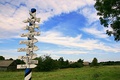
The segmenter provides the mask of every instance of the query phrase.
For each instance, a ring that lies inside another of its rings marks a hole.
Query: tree
[[[46,56],[42,57],[39,57],[35,59],[38,60],[38,64],[36,68],[33,70],[38,71],[51,71],[57,69],[58,69],[58,64],[57,60],[53,60],[50,56]]]
[[[35,67],[34,70],[37,71],[42,71],[43,69],[43,58],[42,57],[38,57],[34,59],[39,61],[38,62],[36,69]]]
[[[83,60],[80,59],[76,62],[82,63],[83,65]]]
[[[79,68],[83,67],[81,63],[75,62],[71,64],[70,63],[70,68]]]
[[[0,60],[4,60],[6,59],[2,56],[0,56]]]
[[[25,64],[25,62],[23,60],[17,59],[15,60],[16,64]]]
[[[65,62],[63,57],[61,57],[58,59],[59,67],[60,68],[68,68],[69,66],[69,61],[67,59]]]
[[[61,57],[58,59],[59,65],[60,68],[64,68],[64,61],[63,57]]]
[[[50,56],[46,56],[44,61],[42,62],[44,63],[43,66],[44,67],[43,70],[46,71],[51,71],[57,69],[57,65],[55,60],[53,60]]]
[[[69,65],[69,67],[74,68],[79,68],[83,67],[83,60],[79,59],[79,60],[76,61],[78,62],[75,62]]]
[[[102,25],[105,27],[110,27],[114,30],[108,31],[110,30],[106,30],[106,34],[110,35],[109,36],[113,35],[115,40],[115,41],[119,41],[120,39],[120,0],[96,0],[96,2],[94,6],[97,11],[98,11],[97,14],[98,16],[99,14],[100,18],[99,17],[101,24]]]
[[[80,65],[81,68],[83,65],[83,61],[84,60],[80,59],[77,61]]]
[[[92,61],[91,66],[98,66],[98,62],[97,58],[94,58]]]
[[[9,58],[9,60],[14,60],[11,58]]]

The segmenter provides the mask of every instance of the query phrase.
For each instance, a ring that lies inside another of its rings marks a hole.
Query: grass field
[[[120,66],[102,66],[100,67],[88,67],[78,68],[74,68],[62,69],[50,72],[33,72],[32,75],[32,80],[120,80]],[[0,80],[24,80],[24,72],[22,71],[18,72],[0,72]]]

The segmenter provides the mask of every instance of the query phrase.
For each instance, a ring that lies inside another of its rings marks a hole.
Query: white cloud
[[[108,37],[105,31],[103,30],[98,30],[97,27],[96,25],[96,27],[84,28],[81,30],[83,31],[91,35],[92,35],[97,38],[102,38],[107,39]],[[102,27],[101,26],[101,28],[102,28]]]
[[[24,54],[17,52],[17,49],[3,49],[1,50],[0,51],[0,55],[5,57],[7,59],[11,58],[16,59],[18,58],[18,54],[20,56],[21,55],[22,56]]]
[[[3,53],[7,53],[15,51],[18,51],[15,49],[11,49],[5,50],[7,49],[3,50],[5,49],[1,50],[0,49],[1,55]]]
[[[83,36],[81,35],[79,35],[75,37],[64,36],[59,32],[55,32],[49,31],[51,32],[47,31],[49,32],[44,32],[44,36],[40,35],[42,36],[36,38],[41,42],[49,43],[59,45],[68,47],[83,48],[87,50],[102,50],[108,52],[120,52],[119,48],[113,47],[113,44],[112,44],[108,46],[104,43],[97,40],[91,39],[84,39],[80,38]]]
[[[59,59],[61,57],[66,57],[63,55],[73,55],[86,54],[89,52],[82,50],[78,49],[80,50],[68,49],[64,48],[66,49],[58,50],[60,49],[55,50],[57,49],[45,50],[41,50],[36,53],[38,53],[38,57],[39,56],[47,55],[53,58],[54,59]]]
[[[0,4],[0,38],[20,38],[17,36],[21,33],[22,29],[21,28],[26,25],[22,22],[23,20],[28,18],[29,17],[28,10],[29,10],[33,7],[35,7],[37,10],[37,17],[40,17],[41,19],[41,25],[45,21],[49,20],[49,18],[56,16],[54,15],[59,15],[62,13],[68,13],[74,11],[80,10],[80,14],[84,15],[87,19],[89,23],[90,24],[98,20],[98,17],[96,16],[96,12],[91,5],[94,6],[92,5],[96,2],[93,0],[33,0],[35,1],[29,0],[7,0],[8,3],[5,3],[5,0],[1,0],[0,2],[1,2],[5,4]],[[50,30],[52,31],[43,32],[41,36],[37,39],[41,42],[42,42],[54,44],[73,48],[73,47],[82,49],[91,50],[102,50],[108,52],[120,52],[119,45],[113,44],[108,45],[98,40],[90,39],[82,39],[82,34],[77,35],[76,37],[65,36],[60,32],[54,31]],[[93,28],[84,28],[83,30],[88,33],[93,35],[99,38],[107,38],[106,34],[104,34],[104,30],[100,30],[100,32],[97,28],[91,27]],[[67,50],[63,50],[65,51],[59,51],[58,53],[60,54],[64,52],[65,53],[75,54],[88,53],[85,51],[79,51],[71,50],[73,51]],[[4,53],[6,53],[13,52],[10,50],[6,50],[9,51]],[[15,56],[15,54],[13,55],[10,56]],[[9,56],[10,55],[7,55],[5,56]],[[55,52],[53,51],[52,51],[50,52]],[[89,7],[86,6],[91,6]],[[97,26],[96,24],[95,27]],[[14,52],[16,53],[16,51]]]
[[[99,20],[99,16],[97,16],[97,11],[93,8],[93,4],[92,6],[85,6],[85,7],[81,9],[79,13],[83,15],[84,15],[85,19],[86,17],[88,21],[88,24],[90,24],[98,20]]]
[[[23,23],[22,21],[26,18],[27,18],[26,14],[28,13],[24,11],[26,11],[25,8],[26,7],[21,7],[17,10],[16,11],[15,13],[14,10],[15,12],[15,8],[11,8],[11,7],[10,3],[9,5],[5,5],[1,7],[3,8],[1,13],[0,14],[0,18],[1,16],[0,21],[0,37],[3,38],[11,38],[19,34],[21,30],[22,27],[26,25],[24,24]],[[23,13],[22,11],[23,9]]]
[[[63,51],[59,50],[43,50],[45,51],[40,51],[40,53],[45,54],[51,54],[49,55],[58,54],[84,54],[89,53],[87,51],[77,50],[61,50]]]
[[[56,15],[60,15],[62,13],[68,13],[73,11],[77,11],[75,10],[82,8],[84,6],[88,5],[92,5],[94,4],[94,0],[63,0],[65,1],[57,0],[58,1],[54,0],[37,0],[33,1],[29,0],[14,0],[10,1],[12,0],[6,0],[8,1],[2,0],[4,1],[0,1],[3,4],[0,4],[0,31],[1,29],[0,33],[0,37],[4,38],[8,38],[9,35],[9,38],[13,37],[19,34],[21,30],[22,27],[26,25],[22,22],[22,21],[28,17],[29,15],[28,13],[31,8],[34,7],[37,9],[37,16],[41,18],[41,23],[43,23],[43,22],[48,20],[49,18],[54,16]],[[8,32],[3,34],[2,34],[3,32]]]

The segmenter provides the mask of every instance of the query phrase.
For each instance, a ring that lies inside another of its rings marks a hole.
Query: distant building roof
[[[15,61],[11,60],[0,60],[0,67],[7,67],[13,62]]]
[[[83,62],[83,65],[88,66],[89,64],[89,62]]]

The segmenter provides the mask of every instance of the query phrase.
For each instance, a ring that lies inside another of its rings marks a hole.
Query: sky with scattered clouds
[[[23,56],[27,53],[23,52],[17,52],[17,48],[23,48],[27,46],[25,45],[21,45],[20,46],[19,41],[28,39],[26,38],[22,38],[21,39],[20,34],[28,32],[21,29],[28,24],[21,22],[29,17],[29,10],[32,8],[36,8],[37,12],[36,17],[41,18],[41,22],[37,24],[39,24],[40,30],[36,30],[41,32],[41,36],[36,36],[39,42],[34,45],[39,46],[39,50],[35,52],[38,56],[46,55],[50,55],[53,59],[57,59],[61,57],[62,57],[71,61],[75,61],[79,59],[83,59],[85,61],[91,61],[95,57],[100,61],[120,61],[120,42],[115,42],[113,36],[109,37],[106,33],[107,28],[104,28],[104,27],[100,25],[99,16],[96,15],[97,11],[94,8],[94,6],[95,0],[33,0],[0,0],[0,55],[3,56],[8,59],[10,58],[14,58],[15,59],[19,56]]]

